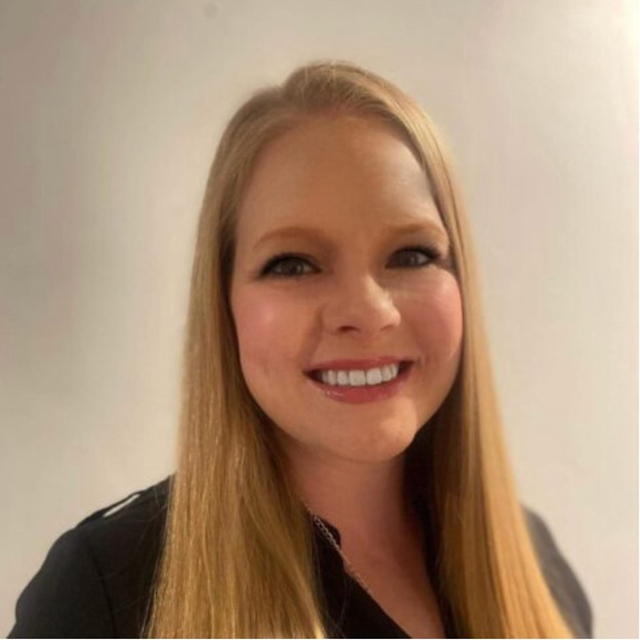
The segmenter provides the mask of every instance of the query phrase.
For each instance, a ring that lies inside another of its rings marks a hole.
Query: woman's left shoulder
[[[589,600],[576,574],[570,566],[562,553],[545,521],[535,512],[527,507],[523,506],[529,530],[541,567],[550,590],[573,632],[576,637],[583,638],[593,638],[593,614]]]

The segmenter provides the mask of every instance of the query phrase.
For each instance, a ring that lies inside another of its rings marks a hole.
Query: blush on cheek
[[[443,273],[439,279],[433,283],[421,301],[416,301],[416,305],[413,309],[414,319],[414,327],[420,328],[419,337],[424,353],[430,355],[435,361],[441,361],[453,358],[457,355],[462,341],[463,321],[461,294],[456,280],[452,275]]]
[[[279,315],[274,305],[267,300],[248,297],[241,297],[237,300],[234,312],[234,318],[238,335],[241,351],[246,351],[252,353],[260,346],[269,345],[277,331]]]
[[[278,372],[280,364],[286,364],[295,342],[296,330],[295,315],[288,314],[286,306],[275,297],[271,295],[262,296],[254,291],[245,291],[235,299],[233,312],[239,344],[240,356],[244,374],[247,380],[252,379],[256,374],[273,375]]]
[[[448,279],[444,279],[438,296],[433,303],[437,306],[438,314],[441,320],[443,338],[446,336],[450,357],[457,353],[462,340],[463,324],[463,313],[461,295],[457,282],[450,274]]]

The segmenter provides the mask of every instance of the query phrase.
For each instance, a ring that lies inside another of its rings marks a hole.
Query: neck
[[[405,491],[405,454],[384,462],[353,462],[320,455],[306,451],[297,451],[288,457],[293,478],[301,498],[311,512],[327,521],[338,529],[342,541],[366,547],[378,547],[393,548],[403,546],[407,538],[415,534],[416,521]]]

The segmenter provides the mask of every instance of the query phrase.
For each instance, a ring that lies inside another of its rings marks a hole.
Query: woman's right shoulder
[[[16,621],[8,638],[85,637],[139,637],[150,600],[153,581],[164,532],[170,476],[159,483],[134,493],[92,513],[73,528],[62,534],[52,545],[41,567],[19,596],[16,606]]]

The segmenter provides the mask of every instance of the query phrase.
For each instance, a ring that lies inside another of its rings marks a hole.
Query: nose
[[[343,279],[341,283],[336,285],[336,291],[324,307],[324,325],[327,330],[333,333],[348,333],[369,338],[373,338],[378,334],[397,327],[401,321],[401,316],[390,292],[369,275],[360,278]]]

